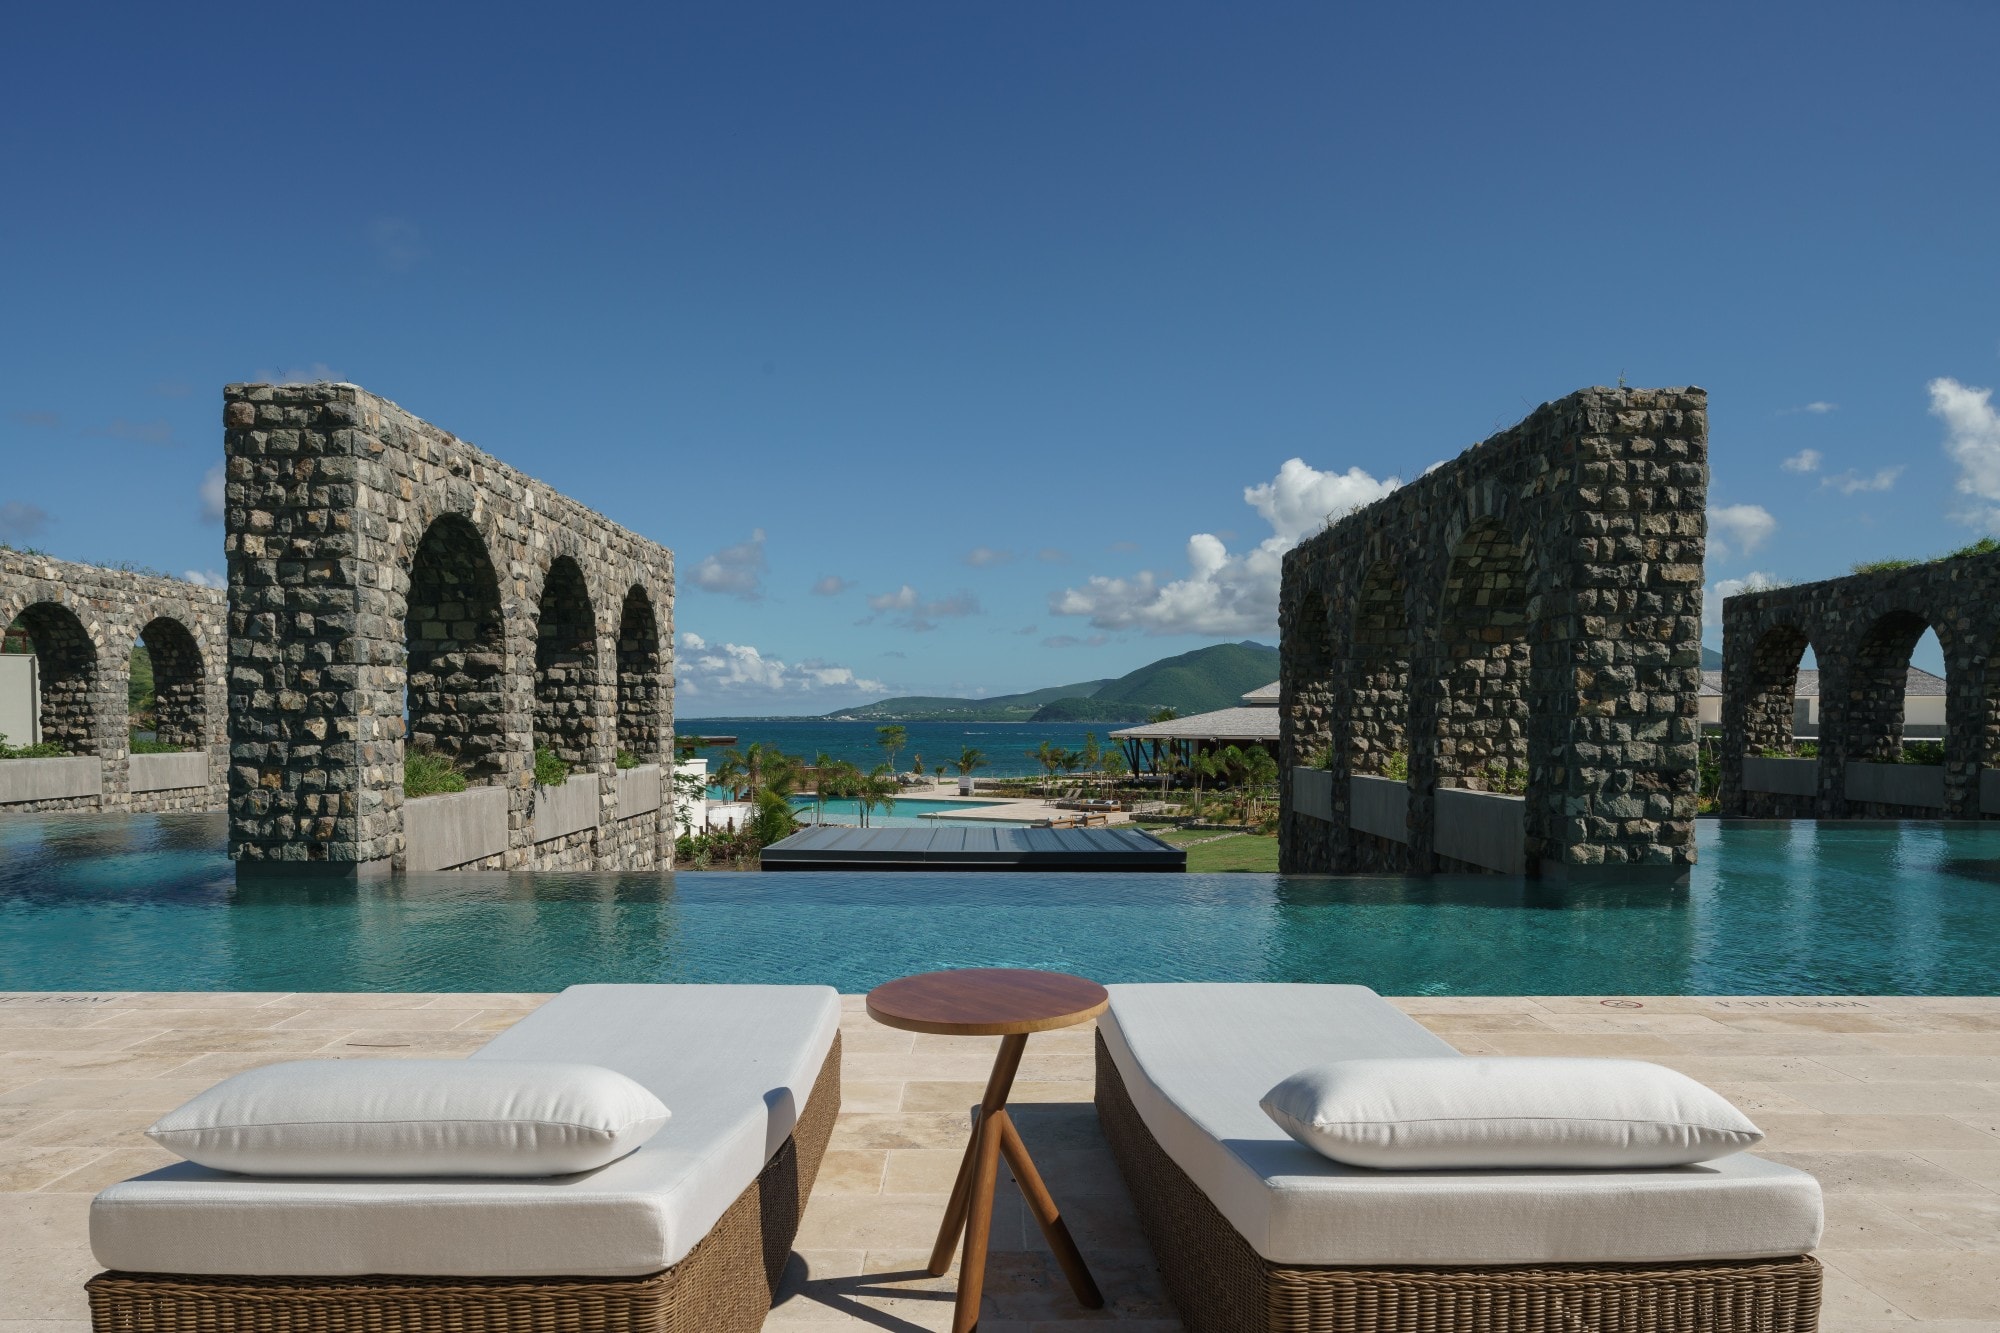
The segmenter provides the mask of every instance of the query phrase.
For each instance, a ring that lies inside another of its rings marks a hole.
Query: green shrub
[[[1879,560],[1855,563],[1851,568],[1852,574],[1870,574],[1911,568],[1922,562],[1908,558],[1888,558]]]
[[[0,733],[0,759],[21,758],[41,758],[70,757],[67,751],[56,743],[46,741],[24,746],[11,746],[7,744],[4,733]]]
[[[1485,775],[1488,791],[1501,794],[1516,795],[1526,795],[1527,773],[1525,769],[1500,761],[1493,761],[1487,766]]]
[[[537,785],[551,787],[563,785],[570,773],[569,765],[553,750],[545,747],[537,747],[534,752],[534,780]]]
[[[1915,765],[1942,765],[1945,761],[1944,744],[1942,740],[1918,740],[1905,742],[1899,757],[1899,763]]]
[[[466,791],[468,783],[465,775],[451,758],[431,751],[416,750],[405,754],[404,789],[406,798],[415,798],[439,794]]]
[[[155,754],[188,752],[192,748],[174,743],[156,739],[148,739],[135,736],[130,739],[129,750],[131,754]]]
[[[616,751],[614,760],[615,768],[619,770],[629,770],[640,766],[640,761],[637,756],[630,752],[621,748]]]
[[[759,846],[768,846],[781,840],[797,830],[798,824],[791,803],[783,796],[765,787],[756,794],[756,814],[751,818],[749,831]]]

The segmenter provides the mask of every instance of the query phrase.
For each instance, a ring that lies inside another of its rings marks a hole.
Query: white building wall
[[[38,743],[41,738],[39,722],[39,691],[36,655],[21,653],[0,654],[0,733],[9,745],[22,746]]]

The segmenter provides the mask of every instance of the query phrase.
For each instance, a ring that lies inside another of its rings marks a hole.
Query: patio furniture
[[[293,1179],[228,1174],[183,1162],[113,1186],[97,1196],[91,1211],[92,1248],[107,1270],[88,1283],[97,1333],[244,1333],[286,1330],[387,1333],[754,1333],[766,1318],[839,1107],[839,1003],[831,987],[593,985],[571,987],[476,1052],[471,1060],[560,1061],[606,1066],[635,1080],[669,1106],[670,1120],[637,1151],[594,1171],[535,1179]]]
[[[1097,1039],[1097,1112],[1188,1333],[1483,1333],[1644,1329],[1649,1333],[1805,1333],[1817,1327],[1821,1269],[1807,1253],[1817,1245],[1822,1219],[1819,1187],[1810,1175],[1743,1153],[1691,1166],[1645,1169],[1384,1171],[1341,1165],[1295,1142],[1257,1106],[1265,1092],[1300,1069],[1341,1059],[1455,1055],[1453,1048],[1363,986],[1254,984],[1113,986]]]
[[[1084,1023],[1103,1012],[1108,1000],[1104,986],[1064,973],[1017,969],[972,968],[921,974],[886,983],[867,995],[868,1013],[886,1026],[927,1034],[1003,1037],[976,1116],[927,1270],[938,1277],[947,1272],[962,1229],[964,1244],[952,1328],[954,1333],[968,1333],[978,1321],[999,1159],[1002,1153],[1078,1301],[1088,1310],[1105,1304],[1005,1106],[1029,1035]]]

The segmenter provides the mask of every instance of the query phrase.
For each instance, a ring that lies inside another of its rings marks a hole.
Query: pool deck
[[[1407,998],[1396,1002],[1466,1053],[1631,1056],[1672,1066],[1722,1091],[1767,1130],[1766,1155],[1814,1172],[1827,1192],[1825,1333],[2000,1333],[2000,998],[1541,998]],[[139,1133],[158,1115],[234,1071],[285,1058],[466,1055],[540,1003],[537,995],[0,994],[0,1333],[80,1333],[88,1327],[81,1283],[92,1273],[85,1214],[95,1189],[172,1160]],[[948,1327],[952,1281],[920,1274],[994,1043],[893,1032],[868,1020],[857,997],[845,997],[843,1108],[798,1241],[788,1288],[767,1330],[878,1329],[899,1333]],[[1033,1037],[1015,1089],[1017,1118],[1110,1302],[1104,1313],[1077,1310],[1012,1185],[999,1198],[982,1333],[1041,1333],[1106,1324],[1137,1333],[1177,1329],[1089,1105],[1094,1074],[1088,1029]]]

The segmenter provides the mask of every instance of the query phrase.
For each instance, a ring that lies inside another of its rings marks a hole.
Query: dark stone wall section
[[[1946,559],[1901,569],[1867,573],[1733,596],[1723,605],[1724,649],[1720,810],[1725,817],[1990,819],[1980,808],[1980,773],[2000,766],[2000,677],[1991,664],[2000,640],[2000,553]],[[1847,767],[1854,762],[1894,762],[1902,751],[1907,673],[1911,651],[1926,629],[1936,631],[1946,663],[1943,810],[1847,800]],[[1744,758],[1795,754],[1793,698],[1801,656],[1810,646],[1819,672],[1818,793],[1811,798],[1744,790]]]
[[[510,793],[505,867],[655,868],[671,865],[668,820],[615,820],[615,749],[624,747],[644,763],[672,763],[673,554],[354,384],[304,385],[235,384],[224,388],[227,553],[230,587],[230,847],[242,871],[355,873],[399,867],[405,850],[402,775],[406,745],[435,749],[458,761],[474,784],[500,785]],[[581,772],[599,776],[602,810],[596,829],[539,845],[532,842],[533,752],[539,736]]]
[[[38,658],[43,738],[77,756],[97,756],[103,763],[100,795],[4,805],[0,813],[59,810],[145,812],[214,809],[223,805],[227,750],[223,721],[225,712],[226,606],[223,592],[167,577],[90,565],[0,548],[0,627],[19,620],[28,631]],[[130,656],[142,637],[154,667],[159,739],[208,755],[206,785],[133,793],[130,778]],[[27,737],[9,737],[9,743],[26,743]]]
[[[1590,388],[1556,401],[1376,503],[1335,520],[1285,556],[1281,602],[1281,868],[1291,873],[1450,869],[1432,849],[1437,788],[1490,789],[1526,774],[1526,851],[1530,874],[1680,879],[1694,860],[1701,600],[1707,472],[1706,393],[1699,389]],[[1411,790],[1408,847],[1352,830],[1347,789],[1353,773],[1378,773],[1392,751],[1406,755]],[[1290,768],[1324,762],[1334,771],[1332,823],[1292,810]]]

